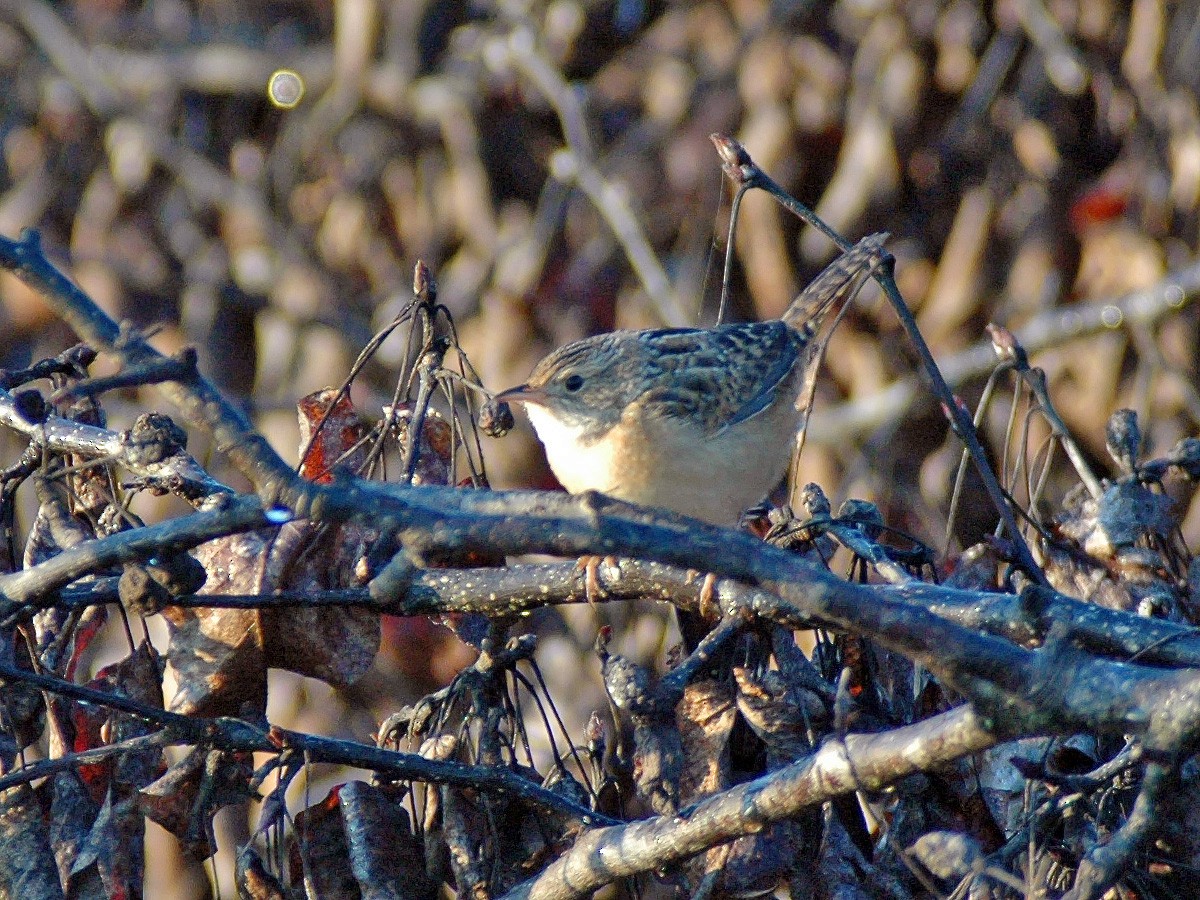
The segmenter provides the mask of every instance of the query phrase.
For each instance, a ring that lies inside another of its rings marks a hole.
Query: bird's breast
[[[630,405],[616,425],[598,437],[584,434],[584,428],[562,420],[543,407],[528,405],[529,418],[546,450],[547,459],[558,480],[572,493],[594,490],[641,505],[661,507],[720,525],[734,525],[742,512],[759,501],[781,480],[791,453],[798,415],[790,399],[774,403],[760,414],[712,435],[685,419],[647,415],[637,403]]]

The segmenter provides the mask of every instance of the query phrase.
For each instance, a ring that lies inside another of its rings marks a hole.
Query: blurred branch
[[[90,49],[81,43],[63,21],[52,6],[42,0],[3,0],[4,11],[20,23],[97,116],[103,120],[117,114],[126,103],[109,80],[106,68],[100,64]]]
[[[319,92],[325,89],[333,78],[334,58],[332,47],[303,47],[284,52],[263,50],[232,44],[209,43],[199,46],[174,48],[169,52],[150,52],[103,46],[92,49],[94,57],[107,73],[109,82],[123,93],[134,96],[154,90],[172,89],[214,95],[263,96],[271,74],[284,66],[300,74],[307,90]],[[373,73],[378,80],[384,77],[383,67],[378,67]]]
[[[1200,292],[1200,262],[1169,275],[1153,287],[1110,300],[1083,302],[1039,314],[1014,332],[1021,345],[1031,354],[1058,346],[1070,340],[1104,333],[1131,324],[1153,324],[1179,310]],[[877,394],[814,412],[810,432],[813,441],[833,445],[895,422],[908,414],[914,402],[925,399],[921,382],[913,377],[895,383]],[[941,360],[939,366],[948,384],[958,386],[971,379],[986,376],[996,365],[996,356],[990,341],[981,341],[969,349]]]
[[[1057,89],[1068,95],[1075,96],[1080,94],[1088,87],[1089,73],[1081,56],[1067,40],[1060,25],[1051,15],[1041,0],[1019,0],[1014,5],[1022,26],[1032,41],[1043,54],[1046,75]]]
[[[498,67],[512,67],[526,77],[548,101],[558,116],[567,147],[556,152],[551,160],[551,175],[566,184],[577,184],[601,214],[622,246],[647,295],[665,324],[671,327],[681,327],[691,324],[689,315],[673,287],[630,204],[627,190],[605,178],[595,166],[592,144],[579,92],[569,84],[561,71],[540,51],[535,34],[526,26],[517,26],[506,36],[493,39],[485,52],[490,63]]]

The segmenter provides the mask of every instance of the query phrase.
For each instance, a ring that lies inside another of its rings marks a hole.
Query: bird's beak
[[[522,384],[499,393],[493,398],[497,401],[531,403],[545,406],[545,392],[528,384]]]

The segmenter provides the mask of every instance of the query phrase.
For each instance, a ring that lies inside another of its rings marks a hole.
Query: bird
[[[571,493],[594,491],[635,504],[663,509],[715,525],[735,526],[745,511],[760,502],[783,480],[805,409],[818,348],[817,334],[830,311],[855,295],[866,279],[889,257],[883,247],[887,234],[868,235],[839,256],[797,295],[780,319],[694,328],[613,331],[566,344],[541,360],[525,383],[501,392],[494,400],[522,403],[558,481]]]

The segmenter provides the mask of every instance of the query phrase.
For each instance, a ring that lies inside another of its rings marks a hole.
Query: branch
[[[142,527],[87,541],[64,551],[32,567],[0,576],[0,591],[6,602],[0,603],[0,621],[7,627],[13,617],[30,610],[54,605],[56,591],[75,580],[120,563],[136,562],[189,549],[210,540],[232,534],[266,527],[272,525],[257,497],[229,497],[218,509],[202,511],[154,525]]]
[[[208,746],[219,750],[261,752],[277,754],[289,749],[303,752],[311,761],[345,765],[374,771],[399,779],[445,784],[506,794],[566,815],[587,825],[614,825],[616,820],[592,811],[503,767],[479,766],[429,759],[424,756],[296,732],[272,726],[268,731],[236,718],[193,718],[146,705],[116,694],[111,694],[54,677],[30,672],[0,659],[0,676],[7,681],[26,683],[67,698],[124,712],[165,729],[164,743]]]
[[[48,416],[43,422],[32,422],[22,416],[11,393],[0,388],[0,423],[28,437],[38,446],[58,453],[73,453],[93,459],[104,457],[121,466],[154,488],[177,493],[193,502],[217,493],[232,493],[231,489],[210,476],[191,456],[184,452],[164,453],[159,446],[142,441],[136,431],[118,432],[81,423],[57,416]]]
[[[1050,591],[1038,591],[1033,605],[1030,596],[957,590],[915,582],[902,589],[882,589],[888,595],[921,605],[940,616],[974,630],[979,630],[1023,644],[1040,641],[1054,623],[1068,625],[1075,640],[1090,650],[1126,660],[1166,666],[1200,668],[1200,630],[1168,621],[1110,609]]]
[[[398,616],[464,614],[475,613],[491,618],[521,615],[546,606],[651,599],[699,614],[702,584],[695,571],[641,559],[619,558],[598,566],[594,573],[600,592],[588,599],[588,572],[573,561],[516,565],[500,568],[432,569],[414,571],[406,591],[392,598],[373,597],[367,587],[326,590],[284,590],[271,594],[187,594],[172,598],[172,606],[261,609],[294,607],[359,606]],[[1200,630],[1164,620],[1106,608],[1043,590],[1032,605],[1029,596],[973,591],[911,581],[902,586],[870,585],[861,588],[873,604],[883,598],[924,609],[949,622],[1029,647],[1039,644],[1054,625],[1068,627],[1075,641],[1092,652],[1125,661],[1177,668],[1200,668]],[[719,578],[711,587],[712,604],[724,615],[753,610],[763,619],[794,629],[812,629],[830,623],[804,619],[804,610],[782,602],[777,594],[732,578]],[[119,602],[116,577],[63,588],[56,604],[67,608]]]
[[[849,792],[878,790],[909,774],[922,771],[994,745],[996,738],[969,707],[961,707],[919,723],[879,734],[849,735],[842,741],[830,741],[815,752],[775,772],[704,799],[673,817],[658,817],[587,833],[541,873],[513,889],[504,900],[567,900],[588,895],[615,880],[664,867],[737,837],[761,831],[767,823],[792,817],[808,807]]]
[[[1107,842],[1094,847],[1081,862],[1072,889],[1064,896],[1064,900],[1098,900],[1118,879],[1132,862],[1133,857],[1162,826],[1167,819],[1163,812],[1171,797],[1171,792],[1179,789],[1179,781],[1176,769],[1152,761],[1147,767],[1136,801],[1128,817]]]

